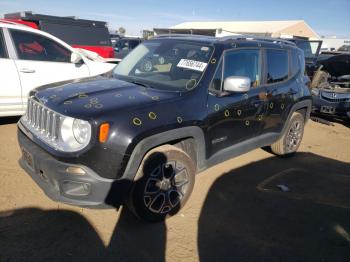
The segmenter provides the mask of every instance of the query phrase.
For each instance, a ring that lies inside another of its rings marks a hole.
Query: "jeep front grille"
[[[53,111],[46,107],[42,104],[36,101],[32,97],[28,98],[27,109],[26,114],[24,118],[25,122],[25,126],[31,131],[40,137],[48,139],[55,142],[58,138],[58,129],[60,125],[61,117],[59,114]]]

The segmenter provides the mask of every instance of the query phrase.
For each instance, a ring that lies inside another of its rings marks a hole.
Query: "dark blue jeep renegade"
[[[256,148],[269,146],[271,151],[277,155],[290,155],[297,151],[302,139],[304,127],[311,109],[311,96],[306,84],[303,52],[290,42],[281,40],[249,37],[235,37],[217,38],[198,36],[173,35],[156,37],[139,45],[118,65],[111,76],[77,80],[38,88],[31,92],[26,113],[19,121],[18,138],[22,153],[20,164],[52,199],[70,204],[88,207],[117,207],[122,203],[127,205],[137,216],[150,221],[157,221],[175,213],[185,204],[193,189],[195,174],[216,164]]]

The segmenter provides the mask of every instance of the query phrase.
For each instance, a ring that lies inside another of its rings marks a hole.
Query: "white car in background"
[[[29,91],[36,87],[52,83],[80,78],[95,76],[106,73],[112,70],[117,65],[93,59],[81,51],[76,50],[69,45],[57,38],[45,32],[22,25],[0,20],[0,117],[5,116],[12,116],[25,114],[27,98]]]

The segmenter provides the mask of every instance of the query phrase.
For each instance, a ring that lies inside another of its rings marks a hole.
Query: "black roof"
[[[284,39],[276,38],[262,37],[258,37],[250,35],[237,35],[221,37],[208,36],[204,35],[182,34],[165,34],[163,35],[159,35],[154,37],[154,39],[160,39],[165,38],[192,41],[200,42],[210,44],[223,44],[223,45],[236,43],[249,42],[255,44],[259,43],[264,46],[268,45],[269,46],[273,45],[286,46],[296,47],[296,44],[290,41]]]

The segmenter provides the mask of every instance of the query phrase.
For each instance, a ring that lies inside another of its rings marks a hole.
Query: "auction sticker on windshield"
[[[207,63],[202,62],[198,61],[185,59],[181,59],[177,65],[177,67],[184,68],[185,68],[198,71],[203,72],[207,65]]]

